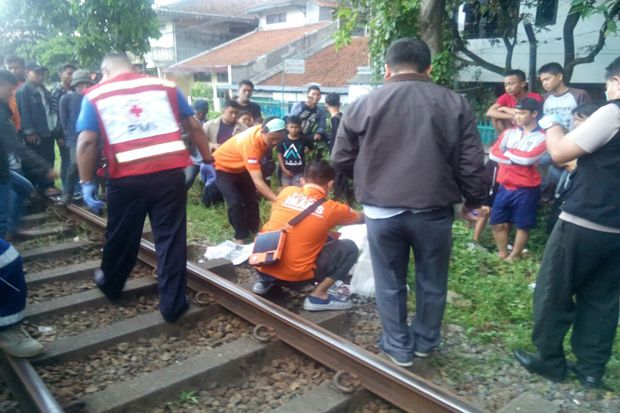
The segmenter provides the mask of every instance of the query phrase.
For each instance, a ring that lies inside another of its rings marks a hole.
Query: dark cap
[[[9,71],[4,69],[0,69],[0,81],[3,82],[8,83],[12,85],[17,85],[17,81],[14,75]]]
[[[32,71],[39,71],[44,70],[42,71],[47,71],[47,69],[43,66],[36,62],[29,62],[25,67],[25,68],[27,72]]]
[[[95,84],[90,75],[90,72],[83,70],[79,69],[81,70],[77,70],[73,73],[71,85],[72,86],[74,87],[80,83],[85,83],[89,85],[93,85]]]
[[[203,112],[208,112],[209,108],[208,102],[207,101],[202,99],[199,99],[194,102],[194,108],[196,111]]]
[[[515,109],[526,110],[532,112],[536,112],[540,113],[540,103],[536,100],[532,98],[527,97],[518,101],[516,105],[515,104]]]

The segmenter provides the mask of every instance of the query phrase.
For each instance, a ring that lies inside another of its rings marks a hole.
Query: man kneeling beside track
[[[342,282],[357,259],[358,250],[354,242],[349,240],[328,240],[329,233],[332,228],[339,225],[364,223],[364,216],[344,204],[328,199],[312,213],[296,225],[288,230],[281,260],[275,264],[259,267],[259,279],[252,288],[253,293],[264,295],[275,284],[294,288],[315,281],[319,284],[309,293],[304,302],[304,309],[310,311],[333,310],[343,310],[351,308],[351,302],[328,291],[337,280]],[[334,171],[327,161],[319,160],[308,163],[302,179],[303,188],[292,186],[283,189],[272,207],[270,219],[263,227],[263,231],[274,231],[285,227],[289,221],[311,204],[327,196],[334,182]]]

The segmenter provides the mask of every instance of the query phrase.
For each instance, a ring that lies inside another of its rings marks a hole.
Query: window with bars
[[[286,22],[286,13],[280,13],[276,14],[266,15],[266,23],[269,24],[273,24]]]

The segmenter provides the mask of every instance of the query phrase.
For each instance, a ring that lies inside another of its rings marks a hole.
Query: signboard
[[[305,61],[302,59],[285,59],[284,62],[284,73],[289,74],[304,74],[305,72]]]

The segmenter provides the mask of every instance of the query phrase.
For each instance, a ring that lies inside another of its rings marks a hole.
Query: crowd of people
[[[566,86],[561,65],[549,62],[538,70],[544,97],[529,89],[524,72],[514,69],[504,76],[505,92],[486,111],[498,135],[486,159],[475,116],[467,98],[431,81],[431,51],[423,41],[407,37],[392,43],[385,57],[385,84],[353,102],[341,113],[339,94],[327,94],[324,109],[320,87],[309,86],[306,100],[293,105],[287,116],[263,118],[260,105],[252,101],[254,86],[248,79],[238,83],[238,97],[226,101],[219,117],[208,119],[209,102],[197,99],[192,108],[174,82],[138,74],[125,54],[109,54],[102,60],[100,81],[69,63],[58,70],[60,81],[49,93],[44,84],[47,69],[14,56],[7,57],[0,73],[0,239],[18,238],[22,204],[34,189],[65,204],[80,198],[97,214],[107,205],[107,226],[101,266],[95,273],[96,286],[112,301],[117,301],[136,262],[145,217],[149,215],[157,251],[161,314],[167,322],[176,322],[189,307],[186,291],[186,198],[199,174],[203,182],[202,201],[207,207],[224,202],[236,243],[248,244],[260,233],[283,230],[287,234],[278,261],[257,263],[256,294],[266,295],[274,285],[307,291],[303,306],[308,311],[351,309],[350,296],[341,287],[359,256],[356,245],[331,231],[340,225],[366,224],[375,282],[377,310],[383,327],[378,347],[395,364],[408,368],[416,357],[428,357],[439,346],[446,301],[455,204],[462,204],[462,215],[475,226],[473,240],[476,244],[489,220],[500,260],[515,261],[525,253],[530,230],[537,225],[539,204],[550,203],[549,238],[534,293],[534,328],[532,338],[538,352],[515,351],[515,358],[529,371],[559,381],[571,370],[587,387],[599,387],[611,350],[618,320],[620,291],[620,117],[620,57],[612,62],[605,75],[608,103],[594,104],[586,91]],[[25,286],[14,248],[2,240],[0,266],[5,284],[21,286],[20,299],[2,300],[0,307],[0,348],[24,357],[43,349],[28,338],[15,342],[25,303]],[[407,313],[407,275],[411,250],[415,260],[415,315]],[[576,364],[567,364],[562,343],[571,325]],[[258,200],[261,196],[271,203],[270,216],[261,228]],[[60,175],[54,171],[55,144],[60,155]],[[6,285],[0,285],[2,295],[16,294]],[[54,186],[55,177],[61,177],[62,191]],[[352,209],[356,200],[362,211]],[[102,180],[106,191],[99,195]]]

